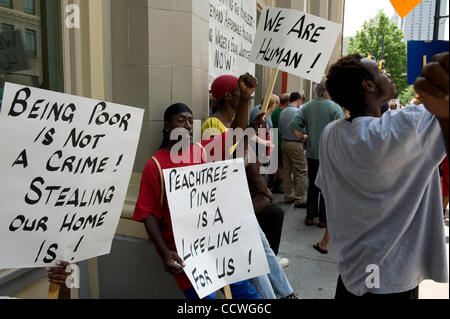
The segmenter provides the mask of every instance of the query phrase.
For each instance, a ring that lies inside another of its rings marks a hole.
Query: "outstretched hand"
[[[415,89],[426,108],[438,118],[442,120],[449,120],[449,52],[445,52],[434,56],[433,61],[422,68],[422,73],[415,83]]]
[[[258,86],[257,79],[252,76],[248,73],[246,73],[239,78],[238,84],[240,91],[240,95],[241,99],[246,100],[250,100],[252,95],[256,90]]]

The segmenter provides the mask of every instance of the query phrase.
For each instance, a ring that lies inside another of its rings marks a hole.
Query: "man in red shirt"
[[[143,222],[149,235],[162,259],[166,271],[173,275],[179,287],[188,299],[199,299],[188,278],[183,271],[184,263],[176,251],[169,207],[163,188],[163,179],[160,172],[165,169],[189,166],[207,162],[207,156],[204,147],[211,143],[220,142],[223,150],[226,144],[225,140],[227,133],[210,140],[205,140],[192,145],[193,127],[193,113],[186,105],[178,103],[171,106],[166,111],[164,117],[164,139],[160,149],[147,164],[144,170],[141,184],[139,197],[136,205],[133,220]],[[240,128],[244,131],[247,126],[249,101],[257,87],[256,80],[247,73],[239,78],[239,107],[230,128]],[[260,299],[255,289],[247,280],[230,286],[234,299]],[[173,149],[179,141],[170,140],[171,132],[176,129],[187,129],[191,138],[191,143],[181,152]],[[213,294],[204,299],[215,299],[217,295]],[[172,159],[181,159],[180,164]]]

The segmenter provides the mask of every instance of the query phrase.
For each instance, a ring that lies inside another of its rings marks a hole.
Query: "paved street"
[[[278,203],[286,212],[281,246],[279,256],[290,258],[291,264],[285,271],[295,291],[300,294],[306,299],[333,299],[335,294],[336,285],[338,277],[338,272],[335,260],[335,252],[331,243],[328,255],[321,255],[312,248],[313,244],[318,242],[323,238],[324,231],[317,226],[311,227],[305,226],[304,221],[306,214],[306,209],[295,209],[293,205],[289,205],[283,204],[283,195],[275,195]],[[449,284],[440,284],[430,281],[426,281],[420,286],[420,299],[449,299]],[[447,239],[447,256],[449,247],[449,224],[447,220],[445,224],[445,228]],[[317,219],[314,223],[318,223]]]

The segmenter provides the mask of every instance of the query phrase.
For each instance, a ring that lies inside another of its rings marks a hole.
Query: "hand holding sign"
[[[391,3],[398,14],[402,19],[406,17],[415,7],[423,1],[424,0],[391,0]]]
[[[178,254],[177,252],[169,251],[163,256],[163,258],[164,266],[166,271],[172,274],[179,274],[183,272],[183,269],[186,265]]]

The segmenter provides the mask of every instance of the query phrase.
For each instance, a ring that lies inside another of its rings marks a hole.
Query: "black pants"
[[[261,228],[265,234],[270,245],[275,254],[278,255],[281,238],[282,231],[284,218],[284,212],[282,208],[275,204],[271,202],[264,210],[257,214],[257,219],[259,224]]]
[[[308,166],[308,171],[309,185],[308,189],[307,210],[307,218],[313,219],[319,216],[320,222],[327,222],[326,215],[325,202],[320,190],[315,184],[319,168],[319,161],[317,160],[307,158]]]
[[[368,293],[360,297],[357,296],[348,291],[344,285],[341,276],[339,276],[336,292],[335,300],[361,299],[390,299],[417,300],[419,297],[419,286],[414,289],[406,292],[394,294],[376,294]]]

